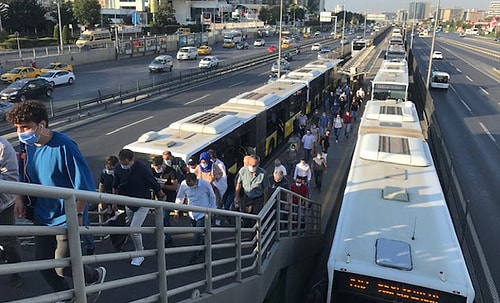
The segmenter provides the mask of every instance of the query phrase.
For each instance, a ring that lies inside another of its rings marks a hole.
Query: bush
[[[19,44],[20,48],[30,48],[48,46],[56,45],[58,44],[58,40],[54,38],[50,37],[46,37],[37,39],[30,39],[22,37],[19,37]],[[5,42],[0,43],[0,47],[4,49],[17,49],[18,47],[17,42],[17,38],[13,35],[9,35],[7,40],[3,41]]]

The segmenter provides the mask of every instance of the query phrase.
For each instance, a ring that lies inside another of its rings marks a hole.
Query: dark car
[[[249,48],[249,44],[245,41],[243,41],[239,43],[236,46],[236,48],[240,50],[247,49]]]
[[[0,92],[0,99],[3,101],[18,102],[22,102],[28,99],[36,99],[42,96],[51,97],[53,92],[52,88],[50,84],[47,80],[38,78],[32,79],[22,79],[14,82]]]

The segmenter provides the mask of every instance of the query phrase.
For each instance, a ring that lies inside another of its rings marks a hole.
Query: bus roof
[[[405,60],[400,60],[394,61],[384,60],[381,67],[374,78],[373,83],[386,83],[403,84],[408,85],[409,81],[408,74],[408,68]]]
[[[364,117],[361,122],[360,128],[360,132],[365,133],[369,133],[380,132],[382,128],[387,133],[398,133],[419,138],[424,139],[421,129],[419,118],[414,103],[410,101],[399,102],[395,100],[373,101],[367,101],[364,113]]]
[[[306,84],[298,82],[281,82],[275,81],[249,92],[247,92],[230,99],[225,105],[231,106],[229,105],[250,106],[254,110],[261,111],[270,108],[285,98],[289,97],[294,92],[301,89],[306,88]]]
[[[182,158],[187,162],[193,155],[202,150],[206,149],[209,145],[255,117],[253,114],[243,113],[227,112],[213,109],[208,111],[196,113],[178,121],[174,122],[168,127],[157,132],[153,131],[148,132],[140,136],[138,140],[123,147],[133,150],[134,152],[149,155],[161,155],[163,151],[168,149],[174,156]]]

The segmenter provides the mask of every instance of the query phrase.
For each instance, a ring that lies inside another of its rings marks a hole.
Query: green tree
[[[68,25],[64,25],[63,28],[62,32],[63,42],[66,44],[70,44],[72,39],[71,33]]]
[[[92,27],[96,24],[100,23],[101,15],[101,6],[97,0],[75,0],[73,7],[73,12],[76,19],[82,24],[86,26]]]
[[[160,5],[156,14],[156,22],[158,26],[176,25],[178,23],[175,17],[175,10],[172,5],[172,4],[164,2],[165,3],[160,4]]]
[[[57,23],[54,27],[53,32],[53,38],[55,38],[58,42],[59,40],[59,26]]]
[[[267,7],[262,7],[260,11],[258,16],[259,20],[260,20],[267,24],[268,23],[270,22],[271,18],[271,12],[269,8]]]
[[[8,31],[13,32],[17,31],[21,34],[38,36],[39,31],[43,31],[46,27],[47,21],[45,17],[47,10],[42,6],[41,6],[37,0],[16,0],[8,3],[8,8],[7,15],[2,20],[3,25]]]

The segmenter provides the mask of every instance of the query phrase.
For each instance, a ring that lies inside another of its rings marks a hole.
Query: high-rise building
[[[411,2],[410,4],[409,17],[411,19],[421,20],[425,20],[428,19],[431,12],[431,3],[427,2]]]
[[[496,0],[494,1],[490,1],[489,9],[487,15],[489,17],[500,17],[500,1]]]

